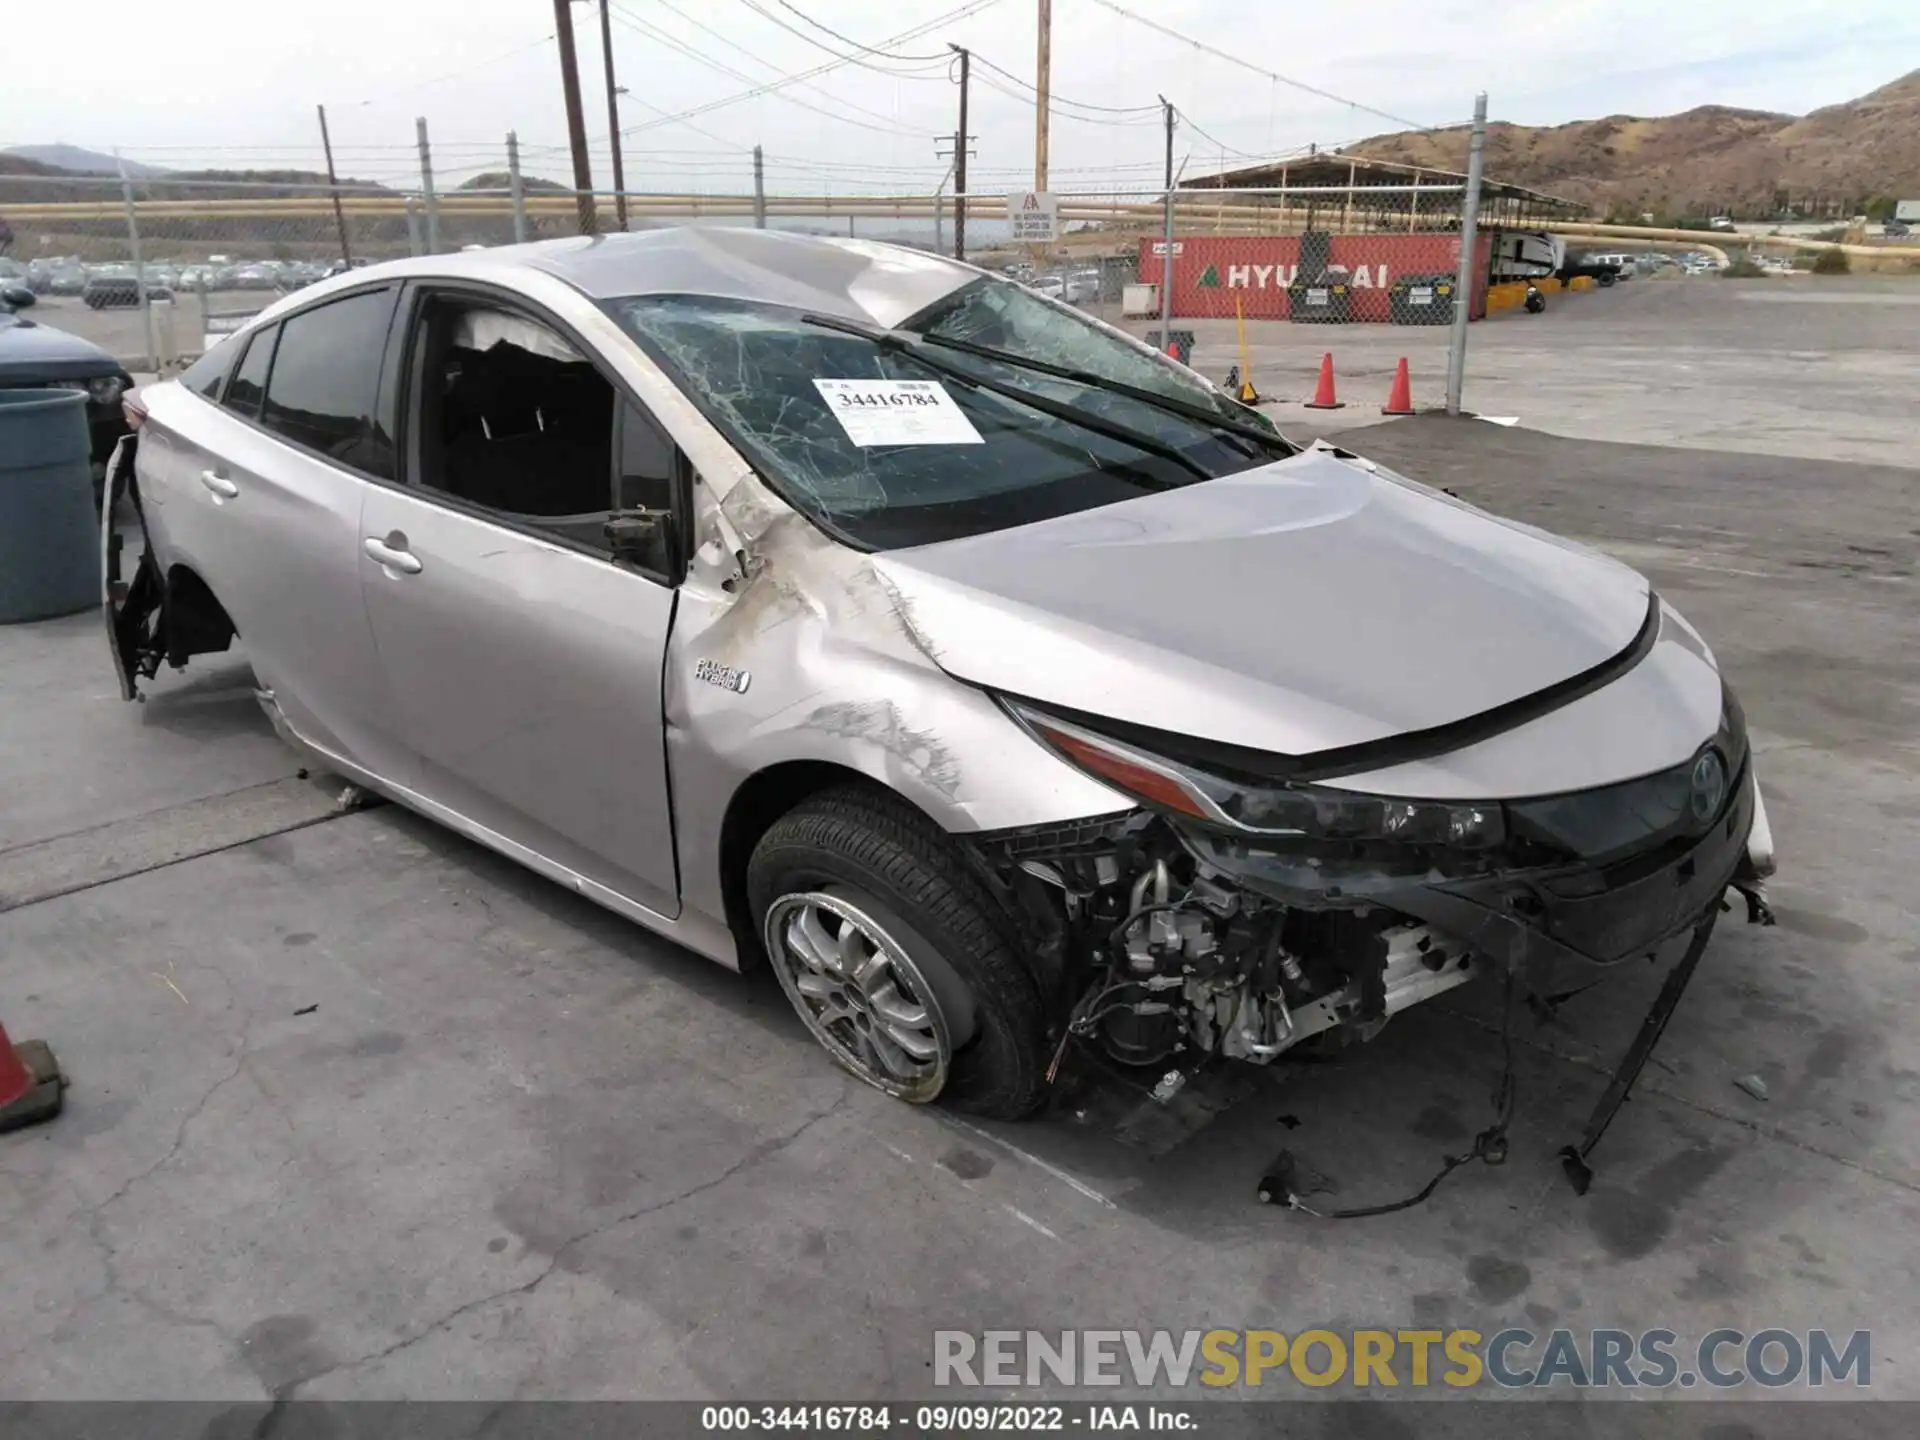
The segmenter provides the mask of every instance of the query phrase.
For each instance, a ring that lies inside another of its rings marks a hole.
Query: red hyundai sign
[[[1175,239],[1173,315],[1183,318],[1233,318],[1237,301],[1246,318],[1285,319],[1289,316],[1288,288],[1298,280],[1317,282],[1321,275],[1299,276],[1300,236],[1186,236]],[[1330,235],[1326,266],[1346,268],[1351,297],[1349,313],[1353,321],[1388,321],[1390,288],[1400,277],[1456,274],[1459,254],[1458,234]],[[1472,316],[1484,315],[1491,236],[1477,235],[1478,262],[1475,268]],[[1159,283],[1164,240],[1142,240],[1138,268],[1140,282]]]

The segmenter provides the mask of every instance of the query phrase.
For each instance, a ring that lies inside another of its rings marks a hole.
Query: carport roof
[[[1345,154],[1335,150],[1267,161],[1179,182],[1182,189],[1301,187],[1365,190],[1369,188],[1415,184],[1463,185],[1467,177],[1461,172]],[[1523,201],[1535,209],[1570,215],[1584,213],[1585,207],[1573,201],[1482,176],[1482,198]]]

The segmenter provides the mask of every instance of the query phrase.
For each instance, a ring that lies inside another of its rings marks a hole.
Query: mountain
[[[133,191],[139,200],[230,200],[243,196],[255,199],[293,198],[312,194],[329,183],[323,172],[294,169],[149,171],[134,180]],[[102,184],[99,176],[57,167],[13,151],[0,151],[0,176],[9,181],[0,192],[0,201],[18,204],[85,202],[119,198],[118,187]],[[395,193],[379,183],[341,175],[338,184],[342,195],[390,195]]]
[[[481,190],[508,190],[511,185],[511,176],[509,171],[488,171],[474,176],[462,182],[455,188],[462,191]],[[550,192],[569,192],[569,187],[552,180],[524,173],[521,181],[523,193]]]
[[[1725,213],[1741,218],[1767,218],[1788,207],[1807,215],[1852,215],[1875,197],[1920,198],[1920,69],[1869,94],[1801,117],[1710,105],[1663,118],[1620,115],[1541,128],[1495,121],[1487,129],[1484,172],[1491,178],[1578,200],[1599,212],[1652,212],[1671,217]],[[1374,137],[1347,148],[1349,154],[1458,171],[1466,169],[1468,131],[1459,127],[1431,132],[1405,132]]]
[[[114,156],[63,143],[53,144],[16,146],[0,151],[0,155],[15,156],[72,173],[119,175],[121,162]],[[162,169],[127,160],[125,164],[126,174],[136,178],[151,178],[167,173]]]

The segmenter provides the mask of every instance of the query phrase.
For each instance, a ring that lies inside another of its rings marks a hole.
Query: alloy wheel
[[[866,910],[838,895],[818,891],[781,895],[768,909],[764,924],[764,942],[782,986],[812,1033],[845,1069],[872,1086],[915,1104],[934,1100],[944,1086],[951,1058],[949,1031],[930,984],[900,942]]]

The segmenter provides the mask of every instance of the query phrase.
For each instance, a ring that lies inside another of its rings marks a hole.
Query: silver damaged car
[[[999,275],[907,248],[754,230],[688,228],[424,257],[354,270],[281,299],[174,380],[140,390],[112,477],[107,618],[123,692],[240,637],[279,732],[320,763],[730,967],[767,960],[806,1027],[841,1067],[891,1095],[1009,1117],[1033,1110],[1076,1045],[1152,1077],[1220,1057],[1263,1064],[1322,1031],[1369,1037],[1396,1012],[1487,973],[1525,979],[1603,968],[1691,934],[1690,966],[1730,886],[1756,887],[1774,863],[1742,714],[1703,639],[1626,566],[1324,446],[1299,447],[1195,373],[1116,330]]]

